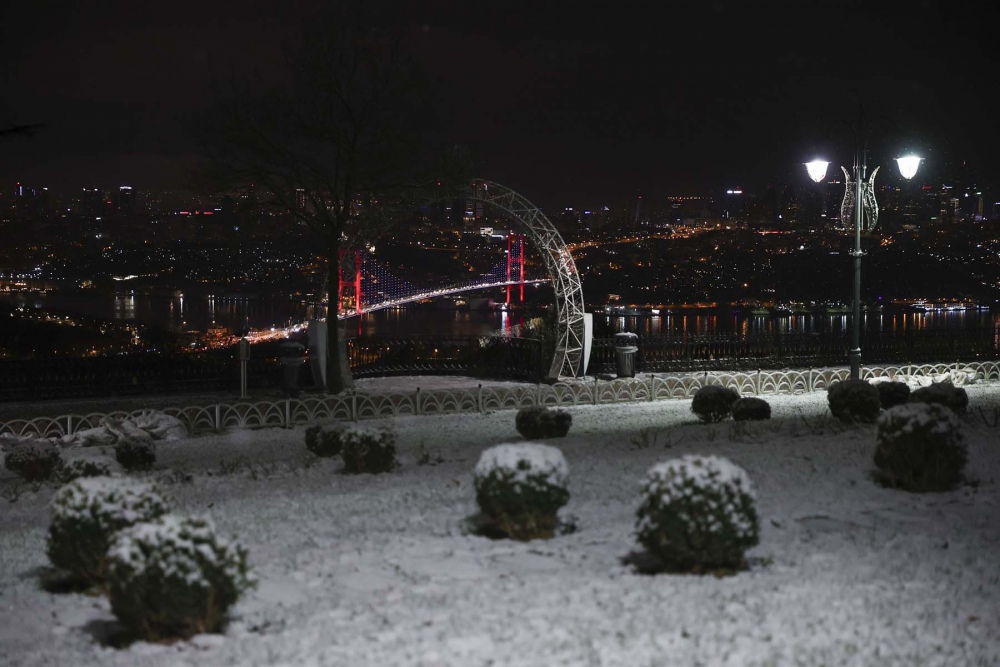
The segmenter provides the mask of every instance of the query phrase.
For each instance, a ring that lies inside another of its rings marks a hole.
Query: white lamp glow
[[[814,182],[819,183],[826,177],[827,169],[829,162],[820,160],[815,160],[805,164],[809,176]]]
[[[907,180],[911,179],[915,176],[922,158],[914,155],[910,155],[896,159],[900,173]]]

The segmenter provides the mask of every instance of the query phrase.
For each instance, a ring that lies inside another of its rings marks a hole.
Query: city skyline
[[[996,106],[986,59],[966,58],[981,42],[978,31],[993,14],[965,15],[940,3],[800,9],[782,3],[754,12],[722,1],[705,10],[618,10],[598,21],[584,12],[475,10],[461,7],[422,9],[395,7],[389,17],[403,30],[430,79],[438,123],[427,131],[441,141],[469,147],[479,172],[520,188],[549,210],[585,198],[596,191],[611,199],[640,192],[654,198],[738,186],[754,189],[771,182],[802,183],[801,163],[821,151],[836,165],[850,165],[848,136],[826,137],[837,120],[853,118],[858,100],[874,115],[888,114],[903,131],[873,146],[886,160],[907,146],[924,150],[929,163],[967,160],[981,170],[984,182],[997,182],[992,156],[1000,142],[988,111]],[[174,17],[153,16],[151,8],[105,5],[88,12],[70,6],[43,19],[39,9],[27,5],[6,7],[0,54],[9,65],[0,108],[0,125],[41,123],[34,137],[9,139],[0,146],[0,179],[59,188],[132,184],[141,189],[173,189],[184,185],[199,152],[188,126],[212,97],[212,84],[233,74],[281,80],[282,48],[302,23],[319,12],[317,4],[298,3],[285,10],[266,3],[198,8],[180,3]],[[860,23],[873,37],[858,54],[843,36]]]

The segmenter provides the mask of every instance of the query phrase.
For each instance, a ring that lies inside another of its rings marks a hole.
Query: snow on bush
[[[155,445],[151,442],[121,441],[115,447],[116,460],[128,471],[143,471],[151,469],[156,460],[156,450]]]
[[[135,524],[153,520],[167,512],[167,504],[154,486],[134,479],[110,477],[83,477],[70,482],[57,491],[51,503],[52,519],[49,529],[47,551],[49,558],[55,566],[71,573],[83,582],[98,583],[104,579],[107,552],[117,532]]]
[[[125,421],[148,434],[155,440],[175,440],[188,438],[188,428],[177,418],[159,411],[149,410]]]
[[[530,440],[558,437],[565,437],[572,423],[572,415],[564,410],[552,409],[542,406],[522,408],[516,413],[515,424],[518,433],[524,438]]]
[[[966,414],[968,403],[968,394],[964,388],[955,386],[950,382],[941,382],[914,390],[910,395],[910,402],[917,403],[939,404],[947,407],[959,415]]]
[[[218,538],[210,518],[180,518],[166,514],[155,522],[138,524],[122,531],[109,551],[108,586],[112,610],[118,618],[135,636],[152,641],[173,638],[188,638],[196,634],[221,631],[226,623],[228,610],[244,592],[255,585],[246,561],[247,550],[235,543]]]
[[[878,392],[882,409],[887,410],[898,405],[904,404],[908,402],[910,397],[910,388],[905,382],[894,382],[888,381],[878,383],[875,385]]]
[[[951,369],[943,373],[933,373],[925,375],[916,375],[909,378],[909,383],[916,386],[921,387],[942,383],[949,383],[955,385],[963,385],[974,384],[981,378],[981,374],[975,370],[969,367],[959,369]]]
[[[66,484],[82,477],[96,477],[109,476],[113,473],[109,462],[94,459],[84,458],[77,458],[65,464],[60,471],[59,479],[62,484]]]
[[[967,450],[961,422],[949,408],[936,403],[911,403],[894,407],[881,415],[877,423],[877,445],[874,460],[879,470],[880,481],[890,486],[917,492],[944,491],[952,488],[960,481],[967,458]]]
[[[337,421],[332,423],[314,424],[305,429],[305,445],[307,450],[316,456],[325,457],[335,457],[341,453],[341,435],[345,427]]]
[[[9,448],[4,458],[5,467],[29,482],[38,482],[45,481],[53,477],[61,468],[63,463],[60,454],[59,448],[51,442],[44,440],[21,439]]]
[[[857,380],[849,379],[833,383],[828,390],[828,402],[831,413],[840,420],[852,423],[856,422],[871,423],[875,421],[881,409],[879,390],[873,385],[864,380]]]
[[[62,444],[84,447],[116,445],[124,440],[136,441],[178,440],[188,437],[187,427],[177,418],[155,410],[146,410],[135,416],[124,419],[117,419],[110,417],[103,418],[100,425],[93,428],[82,430],[62,438]]]
[[[691,411],[697,415],[703,422],[710,423],[721,421],[729,417],[732,412],[733,405],[739,398],[739,394],[733,389],[719,385],[710,385],[701,388],[696,392],[692,400]]]
[[[744,567],[744,551],[758,544],[759,522],[755,507],[755,495],[746,472],[723,457],[688,455],[654,465],[648,472],[642,486],[643,501],[637,512],[637,532],[639,541],[647,550],[660,558],[667,567],[673,570],[702,572],[721,569],[736,569]]]
[[[551,446],[533,443],[499,444],[484,451],[477,464],[474,475],[477,502],[481,510],[493,522],[493,527],[499,534],[522,541],[552,537],[558,524],[557,513],[568,501],[568,465],[560,450]]]
[[[393,432],[385,428],[377,428],[351,424],[343,429],[340,435],[341,450],[340,454],[344,462],[344,471],[352,474],[363,473],[380,473],[389,472],[398,465],[396,457],[395,438]]]
[[[761,420],[766,420],[771,418],[771,406],[763,399],[752,397],[747,397],[738,399],[733,405],[732,414],[734,421]]]
[[[64,436],[63,443],[68,446],[92,447],[97,446],[112,446],[117,442],[117,437],[108,430],[104,425],[79,431],[70,435]]]

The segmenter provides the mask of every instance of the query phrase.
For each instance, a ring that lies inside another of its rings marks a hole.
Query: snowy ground
[[[872,428],[845,428],[826,417],[825,393],[770,398],[776,418],[743,434],[729,424],[706,426],[693,421],[688,401],[574,407],[571,435],[556,442],[570,463],[570,512],[580,527],[575,534],[524,544],[469,536],[463,520],[475,511],[472,471],[482,448],[516,438],[513,412],[399,418],[385,421],[397,431],[402,467],[390,475],[352,477],[339,474],[333,461],[305,467],[302,429],[243,431],[161,445],[159,480],[178,513],[209,513],[223,532],[236,534],[247,547],[261,585],[238,605],[227,633],[170,645],[139,643],[120,650],[101,643],[116,632],[114,619],[103,597],[40,591],[39,580],[47,565],[43,549],[51,488],[0,504],[0,665],[144,666],[189,665],[389,666],[396,665],[625,665],[930,665],[1000,665],[1000,431],[969,417],[971,483],[951,493],[918,495],[880,488],[871,481]],[[691,452],[721,454],[746,468],[756,486],[763,531],[749,570],[728,578],[639,574],[621,560],[636,548],[633,531],[639,479],[657,461]],[[1000,405],[1000,386],[969,387],[973,410]],[[15,480],[0,470],[0,490],[11,490]]]

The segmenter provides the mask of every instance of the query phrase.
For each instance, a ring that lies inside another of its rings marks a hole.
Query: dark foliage
[[[374,474],[389,472],[399,465],[396,456],[395,438],[392,432],[386,429],[379,429],[355,426],[344,430],[341,435],[341,450],[340,454],[344,462],[344,472],[353,474],[370,473]]]
[[[85,459],[77,459],[64,466],[61,470],[59,476],[61,484],[66,484],[82,477],[92,477],[107,476],[111,474],[110,466],[103,462]]]
[[[180,638],[185,639],[197,634],[223,631],[228,620],[227,611],[254,582],[249,573],[246,549],[217,540],[210,525],[203,519],[187,518],[180,521],[178,530],[162,532],[158,535],[132,540],[132,547],[140,554],[128,560],[112,557],[108,573],[108,594],[113,612],[136,638],[151,641]]]
[[[156,447],[152,441],[129,440],[122,440],[115,447],[116,460],[129,472],[138,471],[145,471],[151,469],[156,460]]]
[[[305,432],[305,445],[307,450],[318,457],[335,457],[341,453],[341,434],[344,428],[338,423],[331,424],[315,424],[307,428]]]
[[[659,479],[652,477],[645,482],[643,501],[637,512],[637,534],[639,542],[662,561],[669,571],[700,573],[738,570],[745,566],[745,551],[759,543],[759,520],[752,493],[740,483],[720,482],[717,474],[710,472],[707,478],[686,471],[680,466],[671,471],[664,471]]]
[[[733,405],[732,414],[734,421],[763,420],[771,419],[771,406],[763,399],[752,397],[739,398]]]
[[[850,379],[833,383],[828,390],[828,402],[831,413],[840,420],[851,423],[859,422],[866,423],[873,423],[878,416],[881,409],[881,404],[878,388],[864,380],[854,380]]]
[[[476,500],[483,513],[491,519],[491,525],[497,536],[523,541],[552,538],[558,527],[557,511],[569,501],[569,492],[564,487],[554,484],[544,475],[528,475],[524,482],[513,482],[514,473],[495,470],[489,474],[475,478]]]
[[[879,394],[881,406],[885,411],[898,405],[904,404],[908,402],[910,398],[910,388],[906,383],[900,382],[885,382],[875,385]]]
[[[61,469],[63,464],[58,447],[53,444],[45,442],[22,442],[13,446],[4,458],[5,467],[15,473],[28,482],[39,482],[49,480]]]
[[[698,390],[692,400],[691,411],[697,415],[703,422],[710,423],[722,421],[731,415],[734,405],[740,398],[738,393],[733,389],[719,385],[709,385]]]
[[[949,408],[958,415],[963,415],[967,412],[968,402],[968,394],[964,388],[955,386],[949,382],[942,382],[914,390],[910,395],[910,402],[917,403],[930,403],[942,405]]]
[[[572,423],[572,415],[565,410],[553,409],[542,406],[523,408],[516,413],[515,426],[520,435],[526,439],[531,440],[559,437],[565,437],[569,430]]]
[[[967,449],[960,421],[949,408],[935,403],[919,404],[913,403],[890,409],[879,418],[874,461],[879,470],[878,478],[885,485],[916,492],[945,491],[954,487],[961,479],[963,469],[967,462]]]

